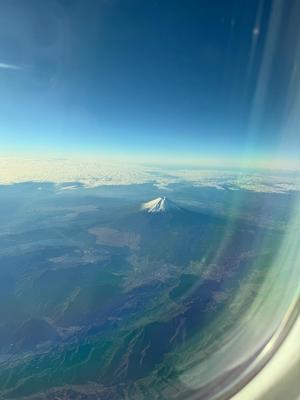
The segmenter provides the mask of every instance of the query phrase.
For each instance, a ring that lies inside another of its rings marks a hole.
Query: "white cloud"
[[[16,70],[21,70],[22,68],[23,67],[11,64],[4,63],[0,62],[0,67],[1,69]]]
[[[152,183],[162,189],[166,189],[175,183],[186,183],[199,187],[214,188],[220,190],[246,190],[269,193],[285,193],[291,191],[300,190],[300,174],[296,172],[286,173],[271,171],[228,170],[195,168],[191,169],[173,169],[166,167],[147,167],[139,164],[109,163],[97,159],[53,158],[46,159],[36,158],[0,157],[0,184],[9,184],[28,181],[41,182],[52,182],[59,185],[68,182],[78,182],[89,187],[104,185],[122,185]]]

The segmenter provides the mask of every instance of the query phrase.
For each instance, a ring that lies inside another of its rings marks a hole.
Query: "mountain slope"
[[[110,226],[118,231],[135,233],[134,234],[140,237],[138,255],[146,257],[150,260],[156,260],[170,263],[181,264],[186,264],[192,259],[197,259],[205,253],[207,256],[211,251],[213,252],[218,241],[222,235],[225,224],[223,219],[218,217],[189,210],[164,197],[161,197],[142,204],[137,211],[128,214],[122,218],[115,220]]]

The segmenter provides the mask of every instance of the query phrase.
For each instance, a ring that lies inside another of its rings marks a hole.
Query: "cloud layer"
[[[56,158],[42,159],[34,158],[0,157],[0,184],[9,184],[32,181],[37,182],[52,182],[58,184],[69,182],[79,182],[89,187],[104,185],[122,185],[152,183],[162,188],[166,188],[175,183],[186,183],[196,186],[215,188],[221,190],[248,190],[258,192],[267,192],[283,193],[291,191],[300,190],[300,172],[288,172],[239,170],[227,170],[195,168],[191,169],[164,167],[152,167],[134,164],[116,163],[109,164],[100,160],[89,160],[69,158]]]

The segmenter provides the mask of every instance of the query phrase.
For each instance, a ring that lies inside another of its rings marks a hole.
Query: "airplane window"
[[[0,0],[0,398],[4,400],[182,400],[231,399],[249,385],[272,361],[296,324],[300,308],[300,197],[300,55],[299,2],[295,0],[185,0],[108,0]],[[275,386],[269,398],[260,388],[250,400],[282,400],[281,393]],[[292,352],[300,354],[296,343]]]

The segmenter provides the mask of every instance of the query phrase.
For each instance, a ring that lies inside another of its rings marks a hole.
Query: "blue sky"
[[[33,1],[4,0],[1,4],[0,29],[0,138],[2,152],[63,152],[111,154],[152,157],[229,157],[271,157],[275,154],[284,157],[298,157],[291,133],[286,134],[287,107],[296,94],[288,92],[296,60],[295,51],[297,44],[289,39],[299,31],[287,11],[297,4],[292,0],[287,0],[278,12],[272,0],[254,0],[243,2],[234,0],[156,1],[124,0],[82,1],[55,0]],[[290,20],[289,29],[285,32],[286,17]],[[295,129],[295,123],[288,128]],[[283,135],[289,139],[283,141]]]

